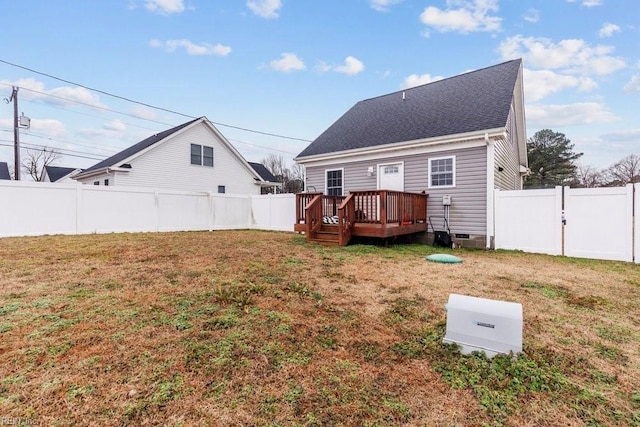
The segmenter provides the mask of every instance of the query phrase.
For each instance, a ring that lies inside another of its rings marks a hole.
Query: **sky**
[[[18,88],[19,112],[31,118],[31,127],[20,131],[23,159],[27,149],[55,149],[63,154],[54,165],[85,168],[157,132],[206,115],[248,161],[258,162],[274,153],[292,164],[293,158],[358,101],[519,58],[523,59],[527,137],[544,128],[563,133],[575,144],[574,151],[584,153],[579,163],[603,169],[630,154],[640,154],[640,3],[636,0],[91,0],[2,0],[3,34],[0,44],[0,99],[9,98],[14,85]],[[0,102],[0,160],[13,164],[13,104]]]

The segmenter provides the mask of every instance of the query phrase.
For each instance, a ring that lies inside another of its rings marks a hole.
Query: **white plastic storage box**
[[[483,351],[488,357],[492,357],[499,353],[518,353],[522,351],[523,312],[521,304],[517,303],[486,299],[455,294],[450,294],[447,306],[447,315],[446,332],[443,342],[460,344],[462,354],[469,354],[474,351]]]

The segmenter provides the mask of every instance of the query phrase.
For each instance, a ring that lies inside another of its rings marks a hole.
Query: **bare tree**
[[[49,165],[54,161],[61,157],[60,153],[54,149],[44,147],[42,150],[28,149],[26,157],[22,162],[22,166],[31,177],[36,181],[40,182],[44,180],[45,172],[45,167]]]
[[[624,185],[630,183],[636,183],[640,182],[640,156],[632,154],[615,163],[606,170],[606,174],[608,179],[608,185],[612,186],[615,185]]]
[[[605,172],[590,165],[578,165],[575,180],[571,184],[571,186],[583,188],[589,188],[602,187],[605,183]]]
[[[303,191],[304,175],[304,168],[300,165],[296,164],[291,168],[288,167],[286,161],[283,156],[271,154],[260,162],[271,172],[282,185],[282,192],[287,193],[293,193]]]

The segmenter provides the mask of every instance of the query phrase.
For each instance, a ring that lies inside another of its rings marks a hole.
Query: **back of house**
[[[526,138],[522,68],[522,60],[514,60],[453,77],[358,102],[297,156],[296,161],[306,167],[306,186],[328,195],[346,195],[350,192],[386,189],[409,192],[424,192],[428,194],[428,213],[436,230],[444,226],[443,218],[447,218],[454,240],[460,245],[470,247],[490,247],[493,234],[493,191],[497,188],[507,190],[522,189],[522,176],[527,172]]]

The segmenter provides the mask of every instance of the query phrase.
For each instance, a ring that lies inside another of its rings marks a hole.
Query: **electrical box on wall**
[[[443,205],[445,206],[449,206],[451,205],[451,201],[452,199],[450,195],[444,195],[442,201]]]

